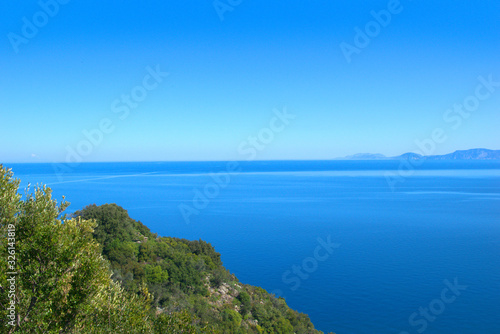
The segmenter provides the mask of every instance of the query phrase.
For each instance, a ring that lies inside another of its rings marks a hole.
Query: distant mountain
[[[381,154],[361,153],[357,153],[359,154],[350,155],[340,159],[353,160],[372,160],[387,159],[387,157]]]
[[[500,150],[492,150],[480,148],[475,149],[465,150],[458,150],[450,154],[442,155],[429,156],[428,159],[437,160],[487,160],[500,159]]]
[[[419,154],[410,152],[411,153],[406,153],[399,156],[389,158],[392,159],[399,159],[414,160],[418,160],[424,158],[426,158],[425,157]]]
[[[493,150],[481,148],[475,148],[477,149],[462,150],[458,150],[452,153],[440,155],[423,156],[419,154],[411,152],[402,154],[402,155],[391,157],[387,157],[381,154],[361,153],[347,156],[340,159],[347,160],[398,160],[402,159],[407,160],[417,160],[421,159],[438,160],[495,160],[500,159],[500,150]]]

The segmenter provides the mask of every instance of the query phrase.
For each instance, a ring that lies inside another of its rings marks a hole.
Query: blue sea
[[[131,217],[142,222],[158,235],[207,240],[220,252],[225,266],[244,283],[260,286],[284,298],[291,307],[308,314],[318,330],[340,334],[360,333],[426,333],[455,334],[500,333],[500,161],[427,161],[416,167],[396,161],[264,161],[258,162],[184,162],[84,163],[77,165],[27,164],[7,164],[22,181],[22,185],[42,183],[50,186],[56,199],[64,195],[71,204],[68,213],[90,204],[116,203],[127,210]]]

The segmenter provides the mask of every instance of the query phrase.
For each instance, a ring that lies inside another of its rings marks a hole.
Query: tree
[[[172,333],[173,334],[183,333],[187,334],[210,333],[220,333],[219,331],[209,326],[205,326],[200,328],[193,325],[193,316],[185,310],[184,311],[176,312],[168,315],[164,313],[159,316],[155,322],[154,327],[155,333],[168,334]]]
[[[105,256],[110,252],[117,243],[121,243],[125,241],[134,241],[139,239],[141,237],[137,234],[134,222],[128,215],[127,211],[115,204],[107,204],[99,206],[94,205],[89,205],[83,209],[74,213],[74,217],[81,217],[82,219],[99,221],[99,225],[94,230],[93,234],[98,243],[103,246],[103,252]],[[148,235],[152,233],[147,230]]]
[[[8,320],[7,315],[11,315],[10,321],[14,324],[19,321],[16,305],[9,302],[16,302],[15,290],[11,293],[11,287],[15,287],[15,280],[13,285],[9,284],[11,276],[8,272],[16,272],[18,268],[17,263],[15,260],[17,255],[15,252],[16,240],[15,230],[16,216],[19,207],[20,197],[17,193],[19,185],[19,180],[13,180],[13,175],[11,170],[4,169],[0,164],[0,247],[0,307],[0,316],[3,321]],[[2,325],[1,331],[6,332],[9,328]]]
[[[69,219],[60,215],[69,204],[63,200],[59,205],[51,196],[51,189],[44,186],[37,186],[33,192],[26,190],[26,197],[23,201],[18,194],[19,181],[14,179],[12,172],[0,166],[0,229],[2,238],[0,282],[1,304],[0,317],[7,320],[7,307],[11,301],[15,302],[15,315],[9,325],[0,327],[2,332],[43,333],[99,333],[117,332],[112,330],[113,324],[130,325],[134,324],[139,329],[148,325],[149,308],[145,298],[132,298],[124,293],[122,289],[111,281],[108,265],[99,252],[99,246],[92,236],[96,224],[94,220]],[[133,314],[125,321],[116,315]],[[8,255],[13,256],[14,262],[7,262]],[[13,286],[12,294],[7,293],[7,289],[11,290]],[[147,332],[146,328],[137,332]]]
[[[250,295],[246,292],[245,291],[241,291],[238,295],[237,298],[241,303],[241,308],[240,313],[243,315],[245,315],[250,312],[251,308],[251,299]]]
[[[221,312],[222,322],[226,328],[228,328],[231,332],[235,332],[240,326],[242,321],[242,318],[240,314],[234,310],[230,309],[225,309]]]

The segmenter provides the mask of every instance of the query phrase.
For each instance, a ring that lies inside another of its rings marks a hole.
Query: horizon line
[[[411,151],[402,153],[402,154],[394,156],[386,156],[380,153],[356,153],[341,157],[321,159],[272,159],[250,160],[235,160],[231,159],[225,160],[130,160],[126,161],[122,160],[87,161],[75,162],[55,161],[49,162],[34,161],[20,162],[10,161],[4,162],[0,162],[0,165],[5,164],[62,164],[74,166],[75,165],[90,163],[137,163],[142,162],[153,163],[176,162],[256,162],[279,161],[316,161],[353,160],[347,157],[364,154],[369,155],[381,155],[384,157],[379,160],[388,159],[394,159],[406,154],[417,154],[423,157],[441,156],[461,151],[479,150],[500,151],[500,149],[476,148],[472,148],[470,149],[460,149],[449,153],[432,155],[423,155],[419,153]],[[376,159],[366,159],[369,160],[378,160]]]

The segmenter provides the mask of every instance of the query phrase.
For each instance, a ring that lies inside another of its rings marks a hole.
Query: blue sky
[[[500,2],[492,0],[470,2],[446,1],[319,1],[208,0],[158,1],[70,1],[66,0],[18,1],[8,0],[0,3],[0,162],[135,161],[283,159],[328,159],[361,152],[381,153],[390,156],[420,149],[417,142],[433,141],[432,154],[477,147],[500,149],[498,140],[500,93],[499,84],[485,87],[480,79],[500,82],[500,19]],[[469,113],[446,113],[456,104],[469,103]],[[275,117],[284,110],[295,117],[285,124]],[[127,95],[137,98],[132,109],[123,100]],[[443,131],[438,142],[431,138],[436,129]],[[156,81],[150,71],[164,73]],[[346,55],[345,45],[356,52]],[[244,153],[258,146],[254,155]],[[478,88],[482,99],[474,98]]]

